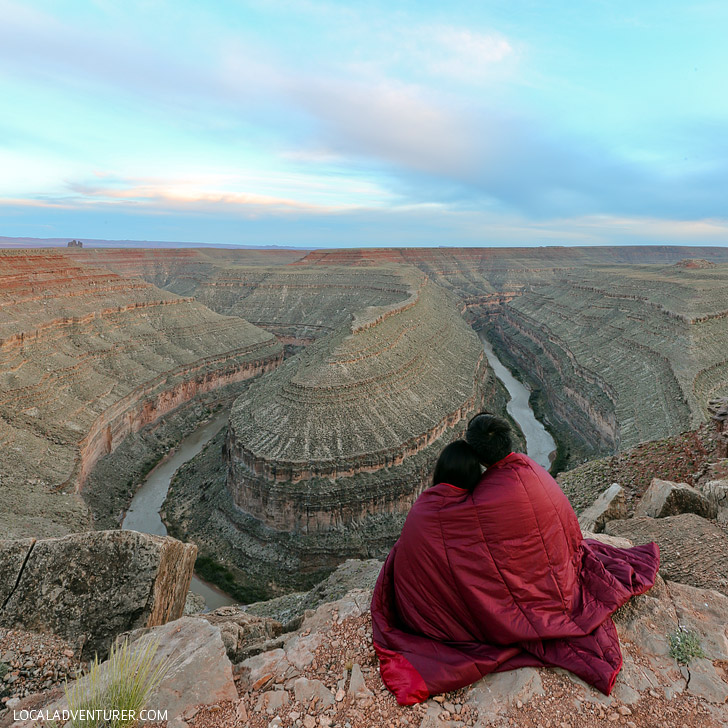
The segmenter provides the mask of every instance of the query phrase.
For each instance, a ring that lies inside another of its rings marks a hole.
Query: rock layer
[[[0,541],[0,563],[4,564],[0,577],[0,594],[5,596],[0,605],[0,626],[57,634],[83,643],[83,654],[104,653],[117,635],[134,628],[156,626],[181,617],[197,551],[195,546],[172,539],[129,531],[101,531],[69,535],[61,538],[38,540],[32,539]]]
[[[625,248],[459,249],[419,249],[336,251],[315,251],[293,265],[378,265],[407,262],[426,272],[431,278],[460,297],[465,314],[474,326],[487,328],[500,357],[517,367],[547,398],[550,422],[583,454],[605,453],[691,428],[706,417],[705,400],[728,391],[728,356],[724,341],[728,309],[726,249],[701,249],[699,255],[715,264],[707,267],[674,265],[695,253],[688,248],[662,246]]]
[[[403,303],[357,317],[353,325],[313,347],[269,377],[254,385],[236,401],[231,416],[226,455],[229,466],[228,486],[238,507],[274,530],[310,533],[362,522],[369,514],[406,511],[424,485],[424,480],[400,482],[396,473],[405,460],[432,447],[438,452],[455,427],[483,404],[484,353],[475,334],[467,327],[446,294],[431,283],[421,282]],[[376,486],[370,490],[357,475],[377,473]]]
[[[41,251],[0,251],[0,456],[4,465],[0,478],[14,502],[12,513],[0,509],[0,532],[9,535],[59,535],[88,525],[88,514],[81,499],[72,495],[79,492],[87,475],[99,458],[115,449],[125,437],[202,392],[267,371],[282,361],[282,347],[270,334],[238,318],[219,316],[190,298],[181,298],[138,279],[124,278],[108,270],[78,264],[70,254]]]

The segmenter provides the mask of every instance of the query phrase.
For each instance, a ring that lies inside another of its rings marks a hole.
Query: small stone
[[[242,699],[238,701],[236,708],[236,716],[239,722],[247,722],[248,716],[244,701]]]
[[[518,709],[522,709],[523,705],[523,702],[519,699],[516,704],[516,705]]]
[[[437,695],[433,697],[434,698],[432,699],[441,704],[445,702],[445,700],[444,696],[440,695]]]
[[[342,702],[346,694],[344,690],[343,689],[339,688],[336,693],[335,698],[336,702]]]
[[[355,663],[352,667],[348,693],[357,699],[370,697],[374,695],[367,687],[359,664]]]
[[[312,715],[307,714],[303,719],[304,728],[316,728],[316,720]]]
[[[258,690],[267,684],[271,680],[272,680],[274,676],[272,673],[267,673],[269,674],[264,675],[255,682],[251,687],[252,691]]]
[[[619,714],[617,713],[609,713],[607,717],[607,719],[611,722],[617,721],[619,718]]]
[[[632,713],[631,709],[626,706],[622,705],[617,708],[617,710],[619,714],[624,716],[631,715]]]

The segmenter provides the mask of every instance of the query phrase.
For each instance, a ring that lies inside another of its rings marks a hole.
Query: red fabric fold
[[[552,476],[525,455],[512,454],[487,470],[473,493],[444,484],[427,489],[410,510],[401,537],[388,556],[377,583],[372,602],[373,635],[383,680],[402,705],[421,702],[431,695],[469,685],[488,673],[526,666],[558,666],[569,670],[608,695],[622,664],[618,637],[610,615],[631,597],[652,587],[659,565],[659,551],[655,543],[622,550],[594,540],[583,540],[575,513]]]

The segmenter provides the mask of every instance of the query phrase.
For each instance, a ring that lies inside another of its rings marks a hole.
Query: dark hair
[[[437,461],[433,477],[433,484],[446,483],[469,490],[473,489],[481,478],[481,470],[478,456],[465,440],[459,439],[447,445],[442,451]]]
[[[504,419],[487,412],[480,412],[470,420],[465,436],[467,442],[477,454],[480,461],[484,466],[489,466],[506,457],[512,451],[511,430],[509,423]]]

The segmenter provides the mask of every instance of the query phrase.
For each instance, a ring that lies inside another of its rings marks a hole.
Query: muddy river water
[[[176,471],[186,462],[201,452],[204,447],[227,423],[229,412],[225,410],[219,413],[211,420],[205,423],[185,438],[152,469],[141,486],[137,491],[122,522],[122,529],[166,536],[167,531],[159,513],[165,500],[170,483]],[[192,592],[204,596],[208,610],[234,603],[236,601],[215,587],[194,576],[190,588]]]
[[[481,334],[481,339],[488,361],[496,376],[505,386],[511,397],[506,408],[511,417],[518,423],[526,439],[527,455],[544,467],[548,469],[556,453],[556,444],[553,438],[540,421],[535,416],[529,404],[530,390],[514,377],[511,373],[498,359],[490,343]]]

